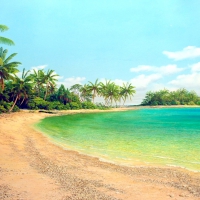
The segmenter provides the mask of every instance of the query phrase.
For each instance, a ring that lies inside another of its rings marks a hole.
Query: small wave
[[[190,171],[199,173],[200,171],[200,170],[196,170],[185,167],[178,165],[166,164],[167,166],[172,167],[185,169]]]

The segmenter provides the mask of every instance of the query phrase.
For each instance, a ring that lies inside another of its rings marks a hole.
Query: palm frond
[[[10,39],[4,37],[0,37],[0,43],[8,45],[15,45],[15,43]]]
[[[8,30],[9,28],[5,25],[0,24],[0,31],[3,32]]]
[[[6,60],[5,58],[4,64],[7,64],[13,57],[17,55],[17,53],[15,53],[11,54]]]

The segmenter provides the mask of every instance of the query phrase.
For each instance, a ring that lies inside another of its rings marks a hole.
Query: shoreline
[[[200,173],[172,167],[128,167],[105,162],[97,158],[78,153],[70,150],[65,150],[54,144],[45,136],[39,132],[33,129],[32,125],[43,118],[53,116],[65,114],[71,114],[83,112],[89,113],[91,110],[75,110],[73,111],[66,111],[53,114],[26,111],[22,111],[18,113],[6,114],[0,115],[0,146],[1,150],[0,161],[0,199],[86,199],[151,199],[192,199],[197,200],[200,196]],[[99,111],[101,112],[124,111],[130,109],[125,108],[121,109],[107,110]],[[98,110],[92,110],[92,112],[99,112]]]

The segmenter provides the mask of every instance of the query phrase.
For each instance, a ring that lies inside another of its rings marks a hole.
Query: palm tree
[[[126,99],[127,101],[127,99],[129,96],[131,101],[131,97],[135,94],[136,91],[134,89],[135,87],[131,85],[131,83],[124,84],[123,82],[123,86],[121,88],[121,94],[124,101],[123,104],[124,106]]]
[[[11,40],[7,38],[3,37],[0,36],[0,43],[10,45],[14,45],[14,42]],[[0,23],[0,31],[3,32],[8,30],[9,28],[5,25],[1,25]]]
[[[32,75],[31,73],[32,80],[33,78],[34,85],[34,89],[37,94],[38,98],[40,96],[40,92],[42,87],[43,87],[44,81],[44,77],[45,75],[44,70],[35,70],[34,68],[33,73]]]
[[[55,74],[55,71],[53,70],[49,70],[48,69],[47,74],[44,75],[43,80],[45,84],[46,82],[46,90],[45,94],[44,99],[45,100],[49,92],[49,88],[54,86],[52,85],[55,85],[55,81],[58,79],[54,78],[60,75]]]
[[[93,96],[91,92],[88,88],[88,85],[86,84],[80,88],[80,97],[82,102],[85,101],[91,101],[92,97]]]
[[[110,104],[111,107],[113,104],[113,99],[116,103],[118,101],[119,97],[119,86],[117,85],[113,82],[112,82],[108,84],[107,85],[105,89],[104,94],[104,95],[107,100],[107,103]]]
[[[97,78],[94,84],[91,82],[89,82],[88,87],[88,91],[92,92],[93,94],[93,98],[92,96],[93,100],[93,104],[94,102],[94,98],[98,95],[100,87],[100,81],[99,83]]]
[[[15,99],[13,104],[9,111],[10,112],[12,111],[17,102],[21,97],[23,94],[23,98],[20,104],[21,106],[22,104],[27,97],[28,99],[28,94],[31,93],[32,87],[32,78],[29,74],[28,76],[29,71],[25,72],[25,69],[23,69],[22,76],[20,79],[18,76],[15,76],[15,81],[14,79],[12,91],[14,96],[15,96]]]
[[[18,65],[22,64],[19,62],[9,62],[13,57],[17,55],[17,53],[14,53],[10,55],[10,56],[6,58],[6,55],[8,51],[7,49],[3,50],[2,46],[0,49],[0,87],[3,92],[4,88],[4,80],[14,79],[14,74],[15,74],[20,71],[17,69]]]

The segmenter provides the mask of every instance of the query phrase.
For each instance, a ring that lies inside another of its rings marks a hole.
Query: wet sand
[[[51,116],[56,114],[41,113],[37,112],[24,111],[19,113],[5,114],[0,115],[0,199],[27,200],[105,200],[115,200],[119,199],[134,200],[166,200],[170,199],[183,200],[187,199],[195,200],[200,199],[200,173],[197,173],[182,169],[176,168],[144,167],[127,167],[99,161],[99,159],[77,153],[77,152],[65,150],[54,144],[47,138],[37,131],[33,129],[32,125],[45,117]],[[98,111],[83,111],[73,111],[59,112],[57,115],[69,113],[92,112]],[[121,109],[114,109],[120,111]]]

